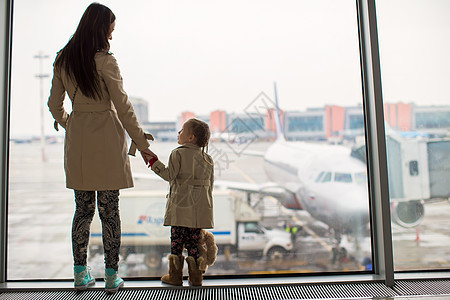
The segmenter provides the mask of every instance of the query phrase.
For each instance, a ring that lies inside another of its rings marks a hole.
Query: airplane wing
[[[265,152],[259,151],[246,150],[241,153],[242,154],[249,156],[263,157],[265,156]]]
[[[303,210],[302,206],[298,200],[295,193],[290,191],[283,187],[275,183],[270,182],[262,184],[228,181],[218,180],[213,183],[216,188],[230,189],[231,190],[240,191],[251,194],[254,193],[264,196],[271,196],[277,199],[281,204],[287,208],[297,210]]]
[[[258,193],[267,194],[273,196],[279,196],[286,192],[284,188],[274,183],[258,184],[254,183],[238,182],[230,181],[218,180],[214,182],[214,186],[218,188],[222,188],[240,191],[251,193]]]
[[[241,152],[240,151],[239,155],[253,156],[258,157],[263,157],[265,156],[265,152],[261,151],[249,150],[245,150]],[[230,154],[235,155],[236,153],[231,150],[227,149],[223,150],[222,151],[228,154]]]

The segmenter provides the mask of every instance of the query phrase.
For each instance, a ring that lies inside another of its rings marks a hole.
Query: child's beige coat
[[[214,169],[212,157],[204,152],[203,156],[201,148],[194,144],[188,143],[173,150],[169,158],[169,162],[167,167],[159,160],[152,165],[152,170],[163,179],[169,182],[170,188],[164,222],[164,226],[181,226],[193,228],[214,228],[213,211],[213,201],[212,194],[214,179]]]

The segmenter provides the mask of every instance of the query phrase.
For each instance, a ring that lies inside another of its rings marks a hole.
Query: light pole
[[[49,58],[49,56],[44,54],[40,50],[39,54],[33,57],[39,59],[40,68],[39,69],[39,74],[34,75],[37,79],[38,77],[40,81],[40,118],[41,136],[40,140],[41,146],[42,161],[46,163],[47,159],[45,152],[45,141],[44,120],[44,104],[43,79],[49,77],[49,75],[47,74],[43,74],[43,59],[48,58]]]

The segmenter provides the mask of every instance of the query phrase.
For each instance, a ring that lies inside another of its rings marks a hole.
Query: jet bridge
[[[389,132],[386,136],[388,171],[388,178],[390,198],[392,203],[392,220],[403,227],[415,227],[422,221],[424,214],[424,202],[437,201],[450,198],[450,139],[446,138],[442,139],[432,139],[423,136],[417,137],[406,137],[397,132]],[[352,155],[366,163],[365,146],[353,147]]]
[[[412,200],[438,199],[450,197],[450,139],[430,139],[416,138],[412,139],[399,136],[387,135],[387,148],[388,170],[390,194],[391,200],[403,201]]]

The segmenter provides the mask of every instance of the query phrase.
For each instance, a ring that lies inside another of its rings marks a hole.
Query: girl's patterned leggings
[[[118,270],[119,254],[121,239],[121,224],[119,212],[119,190],[110,190],[108,191],[97,191],[97,202],[99,214],[102,224],[102,234],[105,257],[105,264],[106,268],[112,268],[117,271]],[[90,227],[95,211],[95,191],[83,191],[75,190],[75,195],[76,209],[72,226],[72,246],[74,261],[74,265],[87,266],[87,250],[90,234]]]
[[[199,256],[198,246],[198,242],[200,237],[201,228],[192,228],[177,226],[171,226],[171,254],[179,256],[182,255],[183,248],[186,248],[188,252],[188,255],[192,257],[197,260]]]

